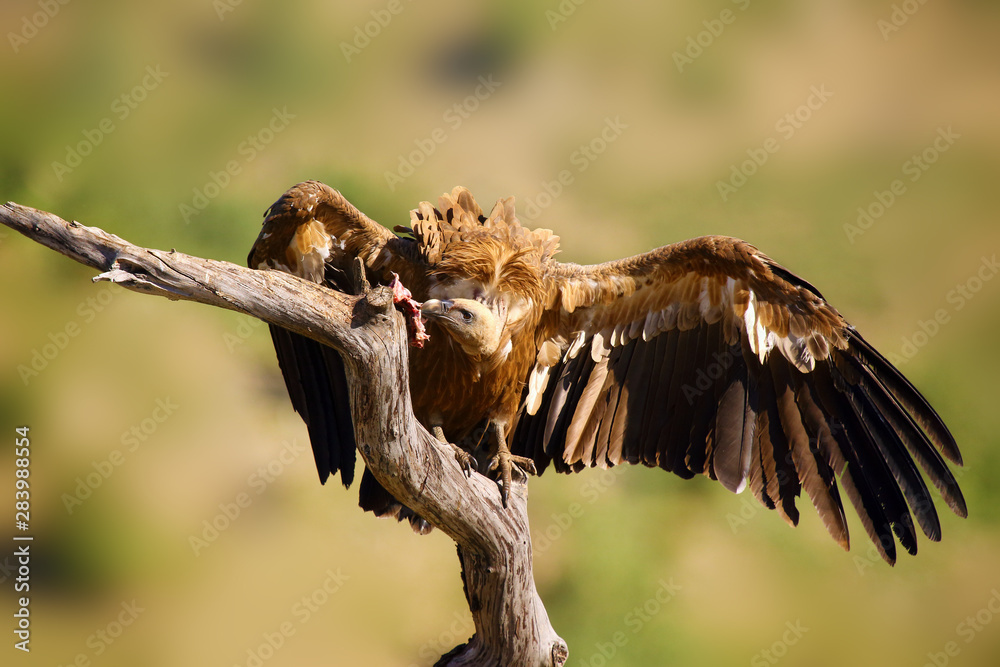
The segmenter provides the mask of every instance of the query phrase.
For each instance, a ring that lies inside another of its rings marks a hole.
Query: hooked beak
[[[431,299],[424,302],[421,307],[421,316],[425,319],[435,319],[445,317],[451,309],[453,305],[453,301],[447,300],[443,301],[435,299]]]

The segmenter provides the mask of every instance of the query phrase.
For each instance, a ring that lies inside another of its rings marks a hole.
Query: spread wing
[[[250,268],[281,270],[315,282],[346,289],[349,255],[377,256],[388,242],[387,231],[363,215],[336,191],[318,182],[306,182],[293,187],[268,209],[261,231],[248,257]],[[283,377],[294,408],[306,423],[321,483],[339,472],[346,487],[353,481],[356,456],[353,426],[351,421],[346,376],[339,353],[310,339],[272,325],[270,331]]]
[[[833,539],[848,549],[848,530],[839,489],[843,488],[880,553],[891,564],[895,559],[895,536],[909,553],[917,552],[912,514],[929,539],[940,539],[940,526],[931,496],[917,463],[957,515],[966,516],[965,500],[943,458],[962,464],[957,445],[938,415],[916,389],[820,296],[817,290],[743,241],[726,237],[702,237],[616,262],[590,266],[549,262],[546,275],[549,300],[538,334],[539,352],[525,391],[525,403],[512,439],[513,451],[533,458],[540,471],[550,463],[563,472],[628,463],[657,466],[685,478],[703,473],[736,493],[747,487],[765,507],[776,509],[792,526],[799,520],[794,498],[806,490]]]
[[[261,231],[248,257],[250,268],[279,270],[344,291],[354,291],[350,280],[352,259],[359,256],[366,262],[373,280],[383,280],[393,268],[409,267],[410,245],[364,215],[335,190],[319,182],[309,181],[294,186],[267,210]],[[345,486],[352,483],[356,458],[354,433],[350,415],[346,376],[340,354],[305,337],[271,325],[271,333],[279,363],[293,406],[307,426],[321,483],[339,471]]]
[[[444,215],[435,211],[430,222],[411,212],[413,222],[421,222],[414,238],[398,237],[362,213],[335,190],[314,180],[293,186],[267,210],[261,231],[248,256],[250,268],[284,271],[341,291],[356,292],[351,282],[352,263],[356,257],[364,260],[370,281],[387,283],[393,271],[401,276],[405,285],[418,292],[427,290],[429,247],[438,249],[452,237],[460,241],[459,222],[451,223],[454,210],[443,223]],[[356,445],[349,407],[349,391],[342,358],[338,352],[300,335],[271,325],[270,329],[279,364],[293,406],[306,423],[321,483],[339,472],[345,487],[353,482],[356,459]],[[362,476],[359,497],[362,509],[408,521],[416,532],[426,533],[431,525],[395,500],[366,469]],[[480,226],[481,211],[472,202],[468,209],[475,208],[475,215],[461,217],[464,227]],[[452,194],[456,211],[472,196],[459,187]],[[419,234],[424,233],[434,242],[425,244]],[[421,204],[421,211],[433,211],[429,204]]]

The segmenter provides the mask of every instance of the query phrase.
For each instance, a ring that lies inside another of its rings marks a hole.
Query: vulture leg
[[[491,459],[487,470],[491,471],[499,469],[499,477],[497,481],[500,488],[503,507],[506,508],[512,480],[512,471],[516,469],[525,479],[530,475],[536,475],[537,473],[534,461],[530,458],[512,454],[507,443],[504,425],[496,421],[491,421],[488,426],[489,433],[494,442],[490,450],[497,452]]]
[[[472,472],[478,468],[478,463],[474,457],[459,446],[452,443],[447,440],[440,425],[436,425],[431,428],[432,435],[441,442],[448,445],[454,452],[455,457],[461,468],[465,473],[467,477],[471,477]]]

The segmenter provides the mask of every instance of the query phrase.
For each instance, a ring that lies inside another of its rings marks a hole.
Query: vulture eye
[[[463,309],[458,311],[461,315],[463,322],[468,323],[472,322],[473,318],[473,314],[469,311]]]

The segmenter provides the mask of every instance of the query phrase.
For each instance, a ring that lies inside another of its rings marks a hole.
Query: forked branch
[[[393,308],[388,288],[377,287],[357,296],[340,293],[282,272],[253,270],[230,263],[139,247],[100,229],[66,221],[50,213],[10,203],[0,207],[0,222],[47,247],[102,272],[94,280],[108,280],[134,291],[207,304],[244,313],[306,336],[340,351],[346,363],[351,395],[351,408],[359,452],[376,479],[394,496],[456,541],[461,557],[468,601],[477,634],[442,658],[438,665],[515,665],[528,667],[564,664],[569,651],[554,631],[534,585],[524,486],[514,485],[508,509],[502,508],[495,483],[477,474],[466,478],[452,456],[414,418],[410,398],[406,328],[402,318]]]

